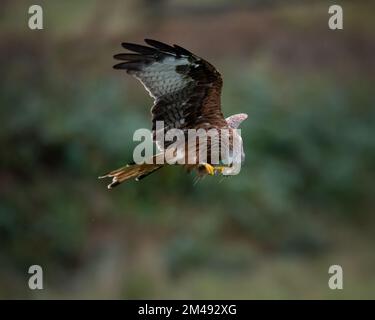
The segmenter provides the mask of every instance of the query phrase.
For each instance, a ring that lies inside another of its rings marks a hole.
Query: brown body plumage
[[[209,63],[183,48],[176,45],[171,46],[154,40],[146,39],[147,46],[123,42],[122,47],[136,53],[123,53],[115,55],[114,58],[123,61],[115,65],[115,69],[125,70],[139,80],[154,99],[154,104],[151,110],[152,116],[152,128],[155,141],[162,152],[156,156],[164,157],[171,142],[162,142],[157,139],[156,125],[157,121],[163,121],[164,125],[162,129],[166,132],[171,129],[182,129],[185,133],[189,129],[219,130],[228,129],[231,143],[236,139],[240,139],[234,129],[247,117],[244,113],[224,119],[221,109],[221,99],[222,79],[220,73]],[[126,180],[134,178],[139,180],[164,166],[153,161],[154,164],[132,164],[108,173],[100,178],[112,177],[112,183],[107,187],[111,188]],[[198,156],[196,163],[185,165],[190,171],[196,169],[199,175],[210,174],[214,173],[209,157],[211,148],[221,148],[217,141],[209,141],[207,148],[207,163],[202,163]]]

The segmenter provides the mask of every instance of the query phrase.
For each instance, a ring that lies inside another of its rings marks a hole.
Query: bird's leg
[[[203,163],[199,166],[202,167],[205,169],[206,173],[210,175],[214,175],[215,171],[214,167],[211,165],[207,163]]]

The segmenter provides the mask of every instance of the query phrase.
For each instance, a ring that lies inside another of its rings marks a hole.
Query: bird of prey
[[[223,175],[233,175],[233,159],[239,156],[241,163],[244,158],[244,154],[241,137],[236,130],[242,121],[246,119],[247,115],[243,113],[224,118],[221,108],[221,101],[222,79],[220,73],[208,62],[185,49],[177,45],[169,45],[155,40],[145,39],[147,46],[130,43],[122,43],[122,47],[132,52],[116,54],[113,58],[123,61],[115,65],[114,69],[124,70],[140,81],[153,99],[154,103],[151,109],[153,139],[161,152],[153,157],[153,161],[141,164],[133,163],[119,169],[110,172],[99,178],[112,178],[112,182],[107,186],[110,189],[129,179],[139,180],[167,164],[156,162],[157,157],[164,156],[168,153],[170,143],[162,142],[156,138],[157,122],[162,120],[164,132],[171,129],[179,129],[186,133],[189,129],[206,130],[215,129],[225,133],[228,137],[226,147],[230,150],[226,159],[221,158],[219,165],[212,163],[209,152],[216,148],[223,148],[223,143],[221,139],[211,139],[206,147],[207,156],[204,162],[197,156],[194,163],[186,162],[185,166],[188,171],[196,170],[199,177],[221,173]],[[236,141],[240,146],[239,151],[236,155],[233,146]],[[186,156],[193,149],[186,144],[185,148]],[[202,152],[198,145],[193,147],[194,151]]]

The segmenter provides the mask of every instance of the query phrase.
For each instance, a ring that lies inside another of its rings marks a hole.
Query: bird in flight
[[[168,164],[156,160],[166,157],[170,151],[176,156],[176,146],[170,142],[158,139],[158,122],[163,124],[162,131],[164,133],[172,129],[179,129],[187,136],[188,130],[193,129],[208,132],[212,129],[219,131],[218,138],[211,137],[206,145],[202,145],[194,139],[194,144],[188,144],[184,139],[182,147],[183,151],[182,158],[190,160],[183,163],[188,171],[195,170],[199,176],[221,174],[225,176],[237,174],[234,170],[234,159],[239,159],[240,164],[244,159],[242,139],[237,129],[242,121],[246,119],[247,115],[243,113],[237,114],[224,118],[221,108],[221,93],[223,81],[219,72],[208,62],[185,49],[177,45],[169,45],[155,40],[145,39],[147,46],[130,43],[122,43],[122,47],[132,52],[116,54],[113,58],[123,61],[115,65],[114,69],[124,70],[140,81],[153,99],[154,103],[151,109],[153,142],[157,145],[160,152],[153,156],[152,160],[145,163],[132,163],[104,175],[98,178],[112,178],[112,182],[107,186],[110,189],[129,179],[134,179],[138,181]],[[219,163],[212,161],[212,150],[217,150],[220,154]],[[225,156],[220,152],[225,146],[228,151]],[[199,154],[190,161],[192,152]],[[234,148],[235,143],[240,148]],[[206,156],[201,157],[203,152]]]

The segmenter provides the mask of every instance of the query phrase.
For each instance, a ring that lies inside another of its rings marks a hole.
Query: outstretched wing
[[[164,129],[180,128],[181,129],[205,127],[209,126],[220,127],[227,126],[221,110],[220,98],[222,85],[222,80],[218,71],[209,63],[183,48],[176,45],[171,46],[155,40],[145,39],[147,46],[128,43],[122,43],[123,47],[136,53],[123,53],[115,55],[115,59],[125,61],[115,65],[114,69],[124,69],[139,80],[154,99],[154,104],[151,110],[152,114],[152,130],[156,129],[156,121],[164,121]]]

